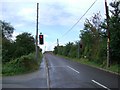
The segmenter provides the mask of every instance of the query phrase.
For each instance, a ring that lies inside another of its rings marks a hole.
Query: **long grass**
[[[38,56],[40,57],[39,58],[37,62],[35,59],[35,53],[30,53],[29,55],[25,55],[20,57],[21,58],[16,58],[15,60],[11,60],[11,61],[3,65],[2,66],[2,75],[7,76],[9,76],[14,75],[27,73],[32,72],[38,69],[39,69],[40,62],[41,62],[42,55],[40,52]]]
[[[92,61],[89,60],[84,58],[76,59],[78,58],[72,58],[60,55],[56,55],[64,58],[65,58],[69,60],[83,64],[94,67],[103,69],[108,71],[111,72],[118,74],[120,74],[120,65],[118,64],[111,64],[110,67],[106,67],[106,63],[105,62],[102,64]]]

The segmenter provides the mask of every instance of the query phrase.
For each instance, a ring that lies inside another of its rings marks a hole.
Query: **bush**
[[[3,65],[2,72],[3,75],[12,75],[24,73],[33,71],[38,69],[39,68],[39,64],[41,59],[41,54],[39,54],[39,62],[34,59],[35,55],[34,53],[30,53],[32,54],[22,56],[19,58],[14,59],[16,60],[11,60],[10,62]]]

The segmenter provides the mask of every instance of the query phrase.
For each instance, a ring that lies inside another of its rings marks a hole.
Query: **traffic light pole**
[[[37,14],[36,27],[36,54],[35,59],[38,60],[38,13],[39,7],[39,3],[37,3]]]
[[[109,13],[107,3],[107,1],[105,0],[105,5],[106,13],[107,25],[107,67],[111,66],[110,65],[110,37],[109,24]]]

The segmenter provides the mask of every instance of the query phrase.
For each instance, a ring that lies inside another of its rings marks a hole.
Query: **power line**
[[[96,2],[98,0],[95,0],[93,3],[87,10],[79,19],[68,31],[61,36],[61,39],[63,37],[75,27],[79,22],[86,14],[92,7]]]
[[[67,32],[62,35],[59,39],[62,38],[74,28],[79,22],[87,13],[92,7],[96,2],[98,0],[95,0],[92,4],[87,10],[78,20]],[[49,47],[56,43],[57,45],[56,41],[55,43],[52,43]]]

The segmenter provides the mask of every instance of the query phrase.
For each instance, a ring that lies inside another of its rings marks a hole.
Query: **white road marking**
[[[66,66],[69,68],[78,73],[80,73],[80,72],[69,66]]]
[[[65,66],[47,66],[50,67],[67,67]]]
[[[102,87],[108,90],[112,90],[107,87],[94,80],[91,81]]]

